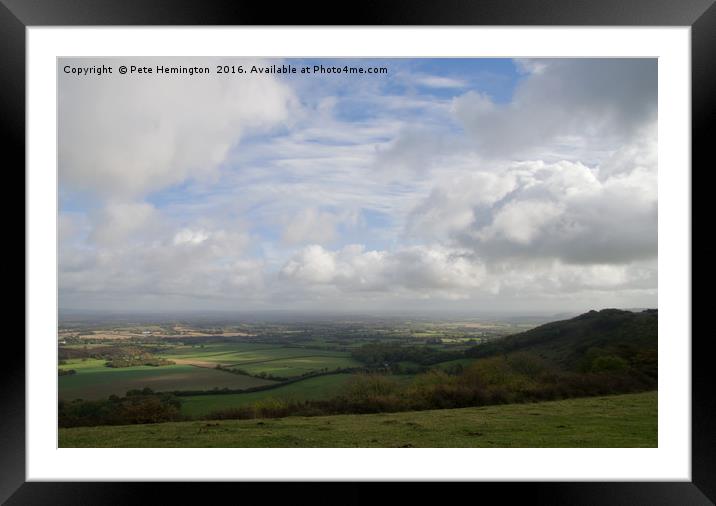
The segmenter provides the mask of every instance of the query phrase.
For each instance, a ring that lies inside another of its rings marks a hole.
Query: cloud
[[[532,200],[511,201],[499,209],[494,215],[490,226],[478,231],[476,235],[489,238],[497,236],[510,242],[522,245],[527,245],[533,242],[543,231],[542,229],[563,214],[563,209],[558,203],[546,201]]]
[[[185,297],[197,300],[235,299],[238,292],[247,300],[263,293],[264,271],[263,262],[248,255],[250,236],[238,227],[230,229],[209,226],[206,221],[180,226],[167,216],[145,204],[121,204],[107,207],[112,211],[100,213],[103,220],[91,227],[92,233],[84,240],[70,242],[71,228],[78,230],[79,225],[72,215],[61,216],[63,238],[61,249],[59,282],[63,301],[86,298],[90,293],[92,298],[102,301],[131,297],[135,301],[150,298],[154,305],[163,298]]]
[[[441,76],[419,74],[414,76],[415,83],[422,86],[430,88],[439,88],[458,89],[465,88],[468,84],[464,81],[465,80]]]
[[[482,297],[502,297],[504,301],[521,297],[549,297],[569,294],[621,290],[648,292],[655,290],[656,266],[649,262],[624,265],[598,264],[582,265],[568,264],[556,259],[544,259],[515,262],[504,260],[485,262],[469,250],[454,248],[434,244],[401,248],[395,251],[366,250],[363,245],[350,245],[338,250],[329,250],[317,245],[306,246],[284,264],[280,272],[281,281],[291,284],[297,293],[339,297],[350,297],[355,300],[368,299],[390,300],[394,298],[467,300]]]
[[[313,208],[307,208],[289,218],[287,224],[285,225],[282,238],[285,243],[292,245],[307,243],[328,243],[334,241],[337,236],[337,227],[341,225],[354,226],[358,220],[358,216],[356,212],[347,211],[339,212],[323,212]]]
[[[650,155],[652,143],[639,138],[634,144],[618,151],[601,166],[590,168],[580,163],[565,161],[554,163],[535,161],[514,163],[496,171],[478,170],[440,185],[410,214],[409,233],[422,238],[440,238],[469,249],[484,260],[546,258],[577,264],[619,264],[655,258],[657,253],[657,170],[655,157]]]
[[[262,131],[287,122],[297,100],[289,87],[270,76],[255,79],[219,78],[215,75],[131,75],[110,74],[103,76],[100,85],[95,78],[82,78],[59,71],[59,171],[61,184],[104,197],[135,198],[190,178],[208,178],[243,135],[253,131]],[[141,64],[151,67],[159,63],[179,65],[213,65],[220,60],[163,59],[159,60],[143,59]],[[63,60],[60,65],[75,64],[86,66],[101,62],[90,59]],[[130,60],[115,59],[113,65],[138,63]]]
[[[209,234],[205,231],[200,229],[198,230],[194,230],[187,228],[183,228],[174,235],[173,241],[172,241],[174,245],[181,245],[185,244],[192,245],[198,245],[204,242],[209,238]]]
[[[454,143],[445,132],[421,126],[410,125],[401,130],[392,142],[377,146],[375,162],[375,167],[381,172],[387,172],[390,177],[418,177],[423,176],[430,169],[435,167],[440,162],[440,155],[450,150],[450,145]]]
[[[313,245],[304,249],[284,266],[281,271],[281,275],[288,279],[292,279],[309,283],[328,283],[333,281],[336,277],[337,268],[335,255],[325,250],[320,245]]]
[[[84,305],[117,299],[122,302],[148,300],[151,306],[180,298],[188,305],[199,300],[232,297],[239,291],[260,293],[263,280],[263,261],[247,255],[248,235],[239,225],[239,220],[229,224],[224,216],[192,212],[187,216],[175,217],[149,202],[150,194],[186,183],[182,200],[191,199],[187,191],[196,190],[199,183],[209,186],[221,176],[217,170],[246,135],[265,134],[290,124],[300,105],[291,88],[271,75],[255,79],[218,78],[214,75],[105,75],[99,80],[68,75],[59,70],[59,181],[66,200],[89,203],[79,214],[85,218],[81,236],[78,231],[78,220],[64,212],[60,234],[60,289],[64,303]],[[212,66],[221,59],[164,59],[112,60],[112,66],[138,64],[151,67],[157,64]],[[107,60],[61,60],[60,68],[68,64],[108,64]]]
[[[462,288],[479,286],[481,280],[484,275],[484,267],[467,259],[464,252],[453,251],[437,246],[430,247],[418,246],[401,249],[395,252],[367,250],[361,245],[350,245],[334,252],[317,245],[311,245],[304,248],[286,263],[279,273],[283,279],[309,285],[324,284],[331,284],[346,292],[398,292],[406,290],[424,294],[434,290],[455,294]]]
[[[551,149],[571,150],[577,145],[588,151],[607,149],[636,133],[643,124],[655,120],[657,99],[657,59],[626,59],[558,59],[521,61],[521,68],[527,75],[517,87],[511,101],[506,104],[495,103],[490,97],[479,91],[472,90],[453,100],[453,112],[472,137],[482,154],[497,157],[535,156]]]
[[[101,86],[60,74],[60,298],[64,307],[213,308],[364,308],[446,307],[527,309],[552,300],[556,308],[591,305],[646,305],[657,301],[657,180],[656,63],[648,60],[526,60],[517,62],[521,73],[511,100],[494,100],[468,75],[464,81],[407,73],[398,79],[310,81],[266,76],[242,79],[176,78],[106,79]]]
[[[134,240],[135,236],[152,235],[154,229],[159,226],[158,217],[153,206],[143,202],[125,202],[111,201],[93,215],[94,220],[92,232],[89,236],[90,240],[103,246],[114,246]]]
[[[453,234],[465,229],[475,222],[477,210],[484,206],[491,206],[503,199],[507,194],[515,189],[519,173],[515,171],[508,171],[500,173],[482,172],[471,170],[464,170],[448,179],[439,181],[431,191],[429,196],[417,205],[410,214],[407,224],[409,234],[417,237],[426,238],[447,239]]]

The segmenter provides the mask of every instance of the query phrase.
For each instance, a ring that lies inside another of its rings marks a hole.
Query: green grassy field
[[[332,371],[338,368],[356,367],[362,365],[351,358],[349,353],[326,350],[284,347],[274,345],[247,343],[230,343],[226,344],[208,344],[203,347],[188,345],[174,346],[156,355],[176,362],[176,365],[156,367],[140,366],[113,369],[106,367],[104,359],[68,359],[60,368],[65,369],[75,369],[76,375],[59,376],[59,398],[68,400],[79,398],[90,400],[107,398],[111,394],[123,395],[130,389],[149,387],[156,391],[189,390],[210,390],[216,388],[245,389],[274,383],[269,380],[214,370],[217,365],[242,369],[252,375],[263,373],[285,378],[294,378],[304,374],[322,370]]]
[[[280,399],[290,401],[295,401],[329,399],[341,394],[347,383],[353,375],[342,373],[309,378],[283,386],[261,391],[237,394],[225,394],[186,396],[182,396],[182,414],[193,417],[206,416],[213,411],[233,408],[248,405],[266,399]],[[407,384],[413,379],[415,375],[397,375],[391,377],[397,384]]]
[[[93,359],[90,358],[86,359],[69,359],[65,361],[65,364],[60,365],[59,368],[66,369],[73,369],[78,372],[90,372],[103,371],[107,369],[105,366],[106,360],[104,359]]]
[[[253,375],[263,373],[284,377],[295,377],[310,372],[323,369],[332,370],[338,368],[357,367],[361,364],[350,358],[350,353],[327,350],[283,347],[263,344],[231,343],[233,344],[208,345],[203,348],[187,346],[177,347],[160,354],[162,357],[182,363],[192,363],[209,367],[217,365],[242,369]]]
[[[158,367],[140,366],[121,368],[109,368],[104,366],[104,360],[88,360],[84,363],[76,364],[71,361],[61,367],[76,370],[77,374],[58,377],[59,398],[69,400],[79,398],[90,400],[97,399],[105,399],[112,394],[123,396],[128,390],[148,387],[155,391],[190,390],[208,390],[216,388],[244,389],[273,383],[272,381],[187,365],[174,365]]]
[[[263,399],[280,399],[292,401],[313,400],[330,398],[338,394],[350,378],[351,374],[335,374],[306,379],[270,390],[238,394],[219,394],[181,397],[182,403],[181,413],[194,417],[207,415],[213,411],[227,409],[247,405]]]
[[[348,357],[318,356],[305,355],[307,356],[297,356],[289,358],[282,358],[251,363],[241,362],[231,365],[254,375],[262,373],[270,374],[276,376],[289,378],[299,376],[303,374],[325,369],[329,371],[341,368],[359,367],[361,364]]]
[[[59,429],[59,447],[466,447],[657,447],[657,392],[642,393],[535,403],[402,413],[366,415],[346,415],[308,418],[292,417],[277,419],[225,421],[209,422],[203,421],[126,426]]]

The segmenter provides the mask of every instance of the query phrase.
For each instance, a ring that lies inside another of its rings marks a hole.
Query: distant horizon
[[[316,309],[303,311],[291,309],[233,310],[170,310],[164,311],[150,310],[138,311],[89,309],[76,309],[62,308],[58,310],[60,318],[70,316],[80,317],[87,316],[100,317],[104,316],[111,317],[151,317],[174,316],[198,317],[203,316],[208,319],[212,317],[257,317],[274,315],[279,316],[312,317],[395,317],[423,317],[427,318],[454,317],[486,318],[495,317],[528,318],[533,317],[564,317],[568,318],[593,311],[599,311],[613,309],[624,311],[638,312],[659,309],[654,307],[602,307],[576,311],[565,311],[561,312],[545,311],[521,311],[515,310],[473,311],[454,309],[437,310],[433,311],[400,309],[382,310],[356,310],[350,311],[320,310]]]

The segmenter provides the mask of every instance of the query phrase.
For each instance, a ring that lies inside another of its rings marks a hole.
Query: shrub
[[[360,402],[392,394],[397,390],[397,383],[391,378],[384,375],[367,373],[369,374],[358,374],[353,377],[347,382],[345,396],[351,400]]]
[[[595,358],[591,364],[591,371],[596,373],[603,372],[609,372],[622,371],[626,370],[629,366],[628,362],[623,358],[613,355],[603,355]]]
[[[66,427],[155,423],[180,420],[184,418],[180,413],[180,403],[174,396],[163,394],[140,395],[141,393],[121,398],[115,395],[106,400],[86,401],[80,399],[70,402],[60,401],[58,405],[58,418],[60,427]]]
[[[516,372],[531,378],[535,378],[547,370],[547,365],[543,359],[533,353],[523,352],[517,352],[508,356],[507,359],[510,367]]]

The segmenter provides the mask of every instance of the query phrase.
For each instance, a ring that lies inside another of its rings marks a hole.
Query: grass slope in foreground
[[[124,426],[115,426],[59,429],[59,447],[367,447],[657,447],[657,391],[642,393],[535,403],[385,414],[332,416],[210,422],[203,421]]]

